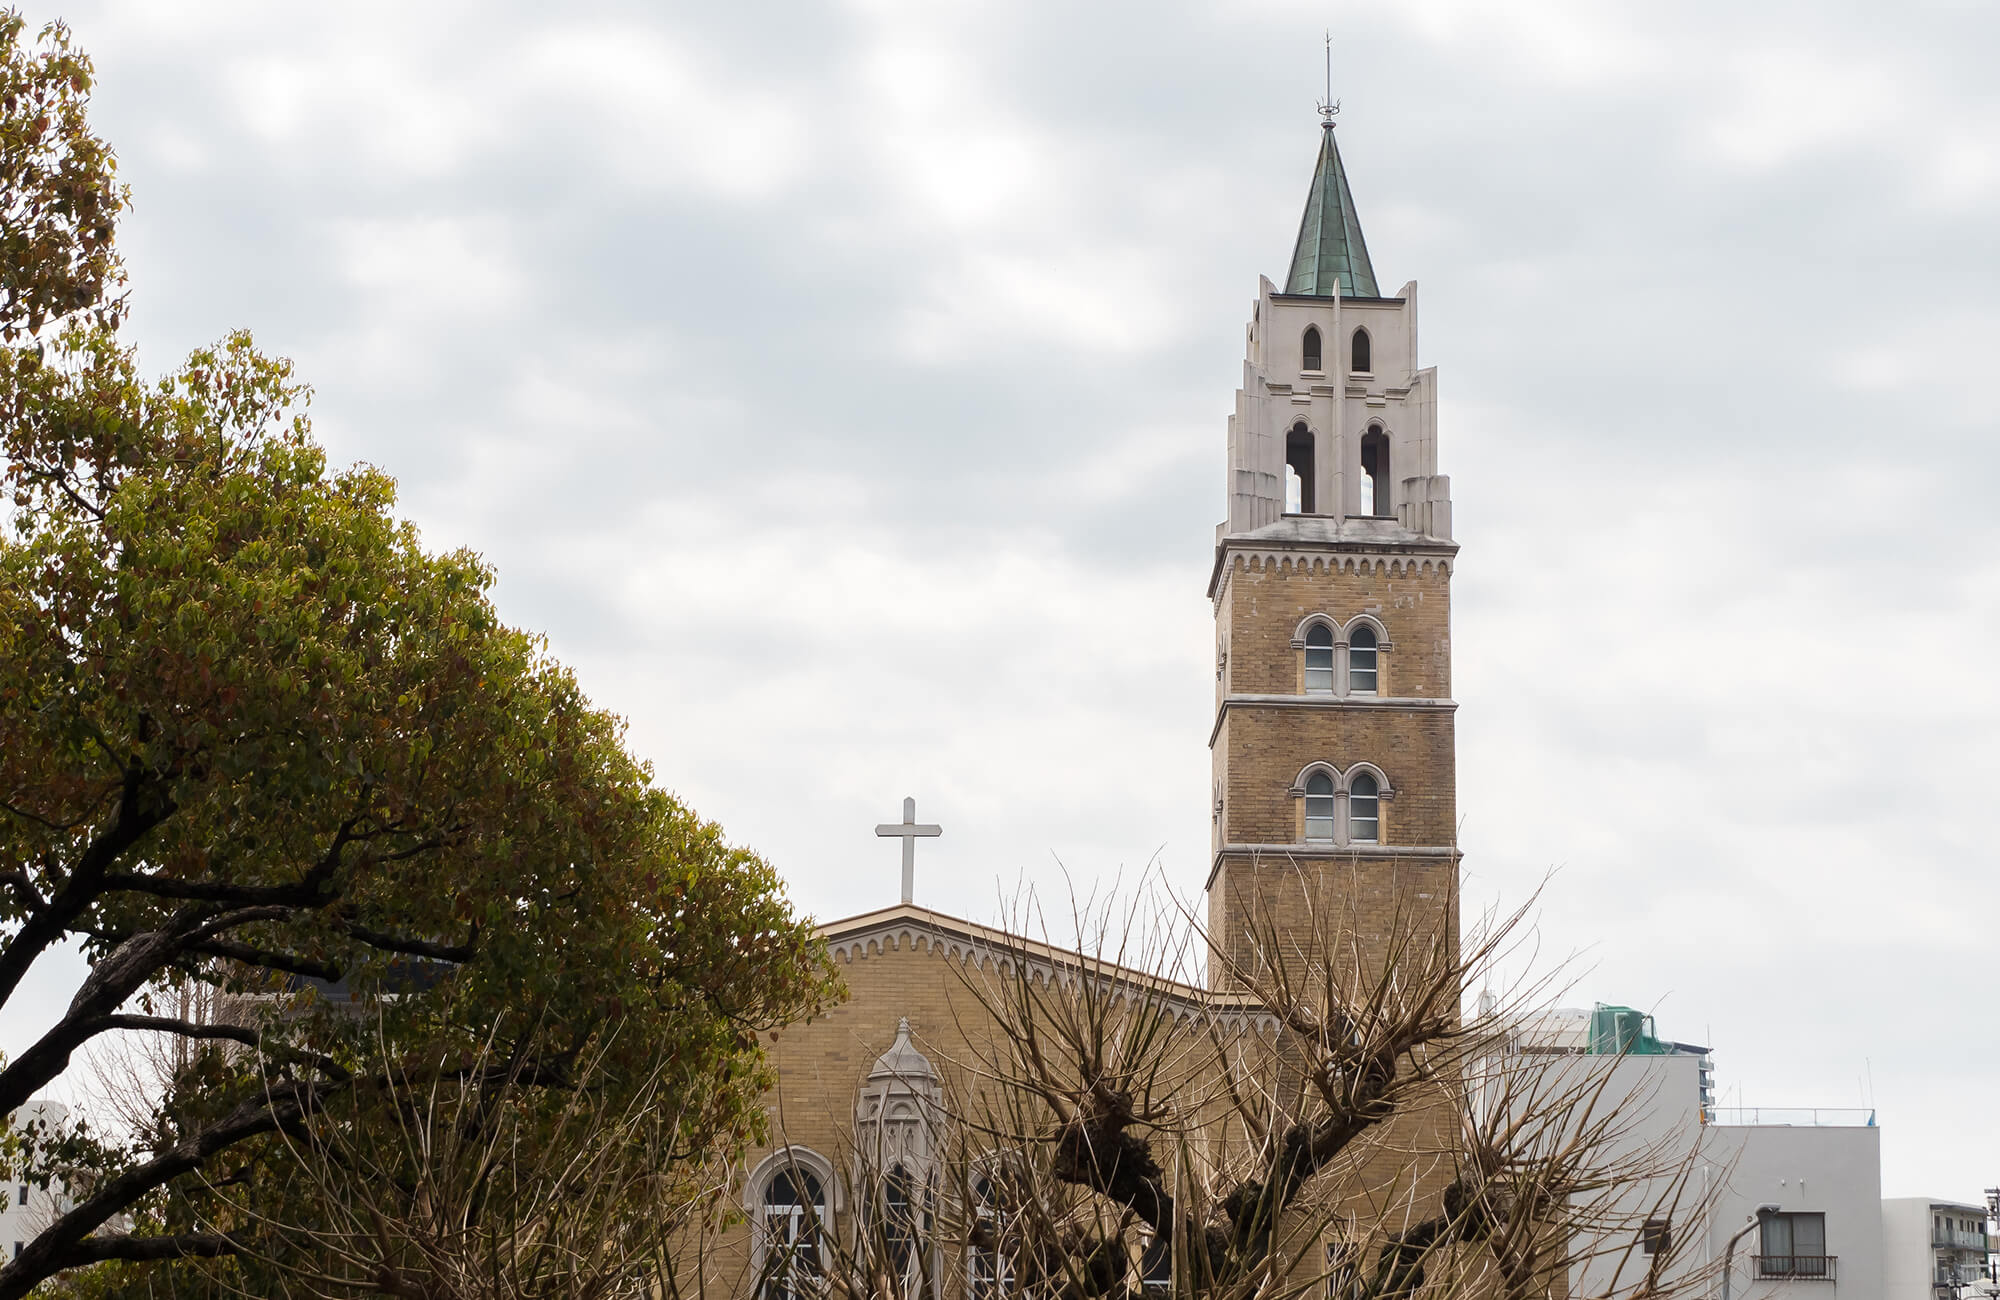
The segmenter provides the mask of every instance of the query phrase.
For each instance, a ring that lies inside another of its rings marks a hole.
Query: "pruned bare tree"
[[[1147,893],[1115,910],[1089,899],[1071,907],[1060,943],[1032,898],[1023,899],[984,959],[953,964],[962,981],[956,1054],[945,1062],[932,1160],[903,1191],[860,1132],[845,1157],[851,1213],[811,1226],[808,1277],[791,1256],[765,1251],[749,1290],[769,1300],[813,1292],[851,1298],[1017,1295],[1049,1300],[1327,1296],[1337,1300],[1414,1300],[1418,1297],[1669,1297],[1700,1285],[1704,1276],[1672,1225],[1700,1218],[1708,1196],[1693,1143],[1652,1133],[1615,1059],[1523,1053],[1510,1029],[1553,991],[1551,979],[1531,980],[1474,1012],[1471,1000],[1531,943],[1530,906],[1462,928],[1454,911],[1409,898],[1363,920],[1342,910],[1353,891],[1301,889],[1284,904],[1237,921],[1227,944],[1212,941],[1190,907],[1171,895]]]

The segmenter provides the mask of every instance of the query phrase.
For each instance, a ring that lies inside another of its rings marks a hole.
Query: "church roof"
[[[864,960],[901,950],[970,961],[982,967],[993,961],[1022,961],[1032,969],[1067,975],[1085,973],[1133,988],[1142,988],[1169,1004],[1268,1018],[1268,1013],[1248,994],[1217,992],[1091,954],[909,904],[904,904],[821,924],[818,928],[831,956],[848,961]]]
[[[1288,294],[1325,297],[1372,298],[1380,296],[1335,138],[1334,125],[1330,116],[1323,125],[1321,147],[1284,291]]]

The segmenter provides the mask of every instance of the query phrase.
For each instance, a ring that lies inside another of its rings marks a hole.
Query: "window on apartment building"
[[[1663,1218],[1653,1218],[1646,1221],[1642,1228],[1640,1239],[1643,1253],[1648,1256],[1672,1253],[1672,1241],[1670,1220]]]
[[[1758,1262],[1759,1275],[1763,1277],[1828,1277],[1832,1267],[1827,1252],[1824,1213],[1768,1213],[1761,1221],[1761,1252]]]
[[[1313,694],[1332,694],[1335,687],[1335,652],[1333,631],[1324,623],[1316,623],[1306,632],[1305,643],[1304,682],[1306,692]]]

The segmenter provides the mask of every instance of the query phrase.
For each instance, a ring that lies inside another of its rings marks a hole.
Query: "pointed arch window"
[[[1324,771],[1316,771],[1308,778],[1305,788],[1305,838],[1308,843],[1332,843],[1335,838],[1336,810],[1335,784],[1331,775]]]
[[[1323,356],[1322,337],[1316,326],[1308,326],[1303,335],[1302,348],[1302,370],[1310,372],[1318,372],[1323,370]]]
[[[1348,686],[1350,694],[1376,694],[1378,680],[1378,642],[1374,629],[1364,624],[1349,629]]]
[[[1304,686],[1307,694],[1332,694],[1335,689],[1335,643],[1332,629],[1323,623],[1315,623],[1305,634]]]
[[[1365,328],[1357,327],[1352,334],[1351,343],[1351,358],[1350,369],[1355,372],[1372,373],[1371,343],[1369,335]]]
[[[1014,1220],[1010,1212],[1008,1180],[1003,1169],[997,1165],[974,1176],[970,1189],[975,1203],[967,1275],[969,1300],[1002,1300],[1016,1293],[1016,1278],[1013,1260]]]
[[[1372,774],[1363,772],[1354,775],[1349,784],[1349,841],[1356,843],[1375,843],[1379,836],[1379,823],[1380,785]]]
[[[799,1164],[778,1167],[765,1185],[761,1207],[764,1253],[759,1300],[807,1300],[815,1294],[822,1267],[821,1240],[826,1218],[825,1190],[817,1174]]]
[[[913,1298],[922,1293],[924,1271],[921,1258],[927,1225],[916,1180],[904,1166],[898,1165],[890,1170],[884,1180],[882,1204],[882,1242],[886,1264],[901,1286],[901,1296]]]
[[[1314,435],[1302,420],[1288,432],[1285,445],[1287,471],[1286,492],[1286,512],[1291,513],[1315,513]]]
[[[1364,476],[1363,491],[1365,495],[1363,514],[1376,517],[1387,517],[1393,515],[1389,437],[1380,425],[1372,425],[1361,439],[1361,465]]]

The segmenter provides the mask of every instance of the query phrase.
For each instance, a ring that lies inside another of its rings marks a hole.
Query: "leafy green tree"
[[[74,1203],[0,1270],[0,1300],[92,1264],[119,1271],[201,1257],[255,1262],[299,1247],[280,1226],[299,1150],[327,1150],[326,1125],[367,1123],[369,1097],[393,1098],[420,1084],[499,1091],[528,1135],[538,1096],[558,1114],[585,1082],[615,1108],[621,1087],[703,1097],[664,1148],[696,1165],[756,1134],[765,1077],[758,1032],[817,1010],[832,990],[812,929],[792,915],[773,870],[653,784],[615,717],[593,706],[540,639],[502,624],[488,596],[493,573],[471,552],[427,552],[377,468],[332,469],[311,435],[300,381],[239,333],[152,381],[115,334],[124,278],[111,239],[123,201],[110,151],[87,127],[91,66],[56,25],[30,44],[18,14],[0,18],[0,448],[11,505],[0,538],[0,1005],[16,999],[36,965],[81,949],[90,970],[61,1017],[0,1070],[0,1115],[12,1112],[73,1070],[80,1052],[123,1033],[192,1042],[141,1130],[18,1137],[17,1165],[64,1175]],[[173,1014],[171,994],[192,985],[218,988],[235,1013],[204,1020]],[[231,1216],[249,1189],[260,1214]],[[386,1065],[372,1041],[398,1045]]]

